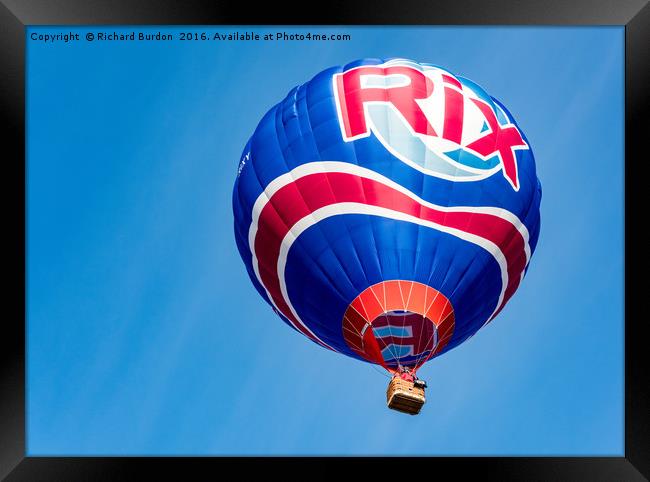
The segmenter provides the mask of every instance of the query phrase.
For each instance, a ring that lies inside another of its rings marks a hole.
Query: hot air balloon
[[[466,341],[498,314],[522,283],[539,236],[541,189],[530,144],[506,107],[473,82],[438,66],[404,59],[365,59],[322,71],[306,83],[296,87],[266,113],[243,149],[233,192],[234,229],[237,246],[254,287],[286,324],[318,345],[355,359],[381,366],[393,376],[387,393],[389,407],[411,414],[418,413],[423,404],[425,383],[417,378],[417,368]]]

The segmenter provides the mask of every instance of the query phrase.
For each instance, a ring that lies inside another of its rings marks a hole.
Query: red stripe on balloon
[[[520,282],[521,274],[526,266],[525,241],[521,234],[511,222],[492,214],[471,212],[447,212],[425,206],[401,192],[380,182],[348,173],[328,172],[307,175],[281,188],[273,195],[260,214],[255,242],[255,251],[258,262],[261,281],[284,316],[293,321],[297,328],[310,338],[314,339],[293,315],[282,295],[277,270],[281,242],[293,225],[316,210],[329,205],[348,202],[358,203],[390,209],[447,227],[456,229],[488,240],[500,247],[504,254],[507,263],[508,283],[501,306],[514,294]]]

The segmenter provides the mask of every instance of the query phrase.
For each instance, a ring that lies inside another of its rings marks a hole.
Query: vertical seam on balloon
[[[319,267],[322,274],[331,282],[332,280],[325,270],[321,267],[319,262],[311,256],[309,256],[315,265]],[[317,143],[314,137],[314,144],[319,161],[315,161],[320,163],[320,150]],[[295,168],[288,171],[294,183],[297,179],[295,175]],[[335,290],[341,299],[346,300],[342,292],[335,288]],[[307,205],[301,192],[301,199],[305,205],[305,206],[311,213],[311,208]],[[309,118],[309,112],[307,109],[307,121],[311,129],[311,124]],[[312,321],[323,328],[328,328],[315,320]],[[312,329],[308,330],[315,336],[316,336]],[[295,89],[295,93],[297,94],[299,87]],[[337,259],[338,261],[338,258],[333,250],[332,251]],[[305,91],[305,100],[308,93]],[[321,227],[318,229],[324,234]],[[289,169],[288,164],[286,169]],[[295,104],[295,98],[294,100],[294,106]],[[339,264],[341,264],[340,261],[339,259]],[[296,316],[296,313],[293,314]],[[288,293],[287,296],[288,299]]]
[[[283,103],[276,104],[276,110],[274,118],[274,123],[276,135],[276,139],[278,143],[279,150],[282,160],[283,160],[289,176],[295,184],[296,179],[294,175],[295,169],[290,169],[288,161],[284,150],[280,144],[280,139],[281,137],[287,140],[286,133],[282,121],[282,111]],[[323,341],[307,326],[298,318],[300,325],[308,331],[313,336],[315,341],[332,350],[337,351]],[[265,209],[270,204],[275,209],[272,200],[272,196],[270,196],[264,207]],[[291,305],[289,305],[290,311],[293,316],[296,317],[295,310],[293,310]],[[277,310],[281,312],[275,303],[273,303]],[[288,318],[291,323],[294,324],[293,320]],[[287,226],[290,232],[292,227]]]
[[[369,222],[370,230],[373,239],[377,263],[380,275],[383,276],[384,271],[379,254],[376,234],[375,233],[375,227],[372,218]],[[339,106],[340,100],[338,94],[338,87],[337,80],[333,80],[334,84],[332,86],[335,97],[337,101],[337,115],[339,115]],[[357,148],[358,143],[355,142],[351,143],[347,143],[351,146],[357,166],[359,166],[359,158]],[[361,188],[364,198],[364,202],[367,202],[365,187],[362,180],[361,183]],[[343,130],[341,130],[342,136],[344,139]],[[346,70],[343,68],[339,74]],[[369,283],[369,281],[366,276],[366,282]],[[343,129],[342,124],[340,129]],[[336,76],[332,77],[336,79]],[[384,61],[382,60],[380,64]]]
[[[348,227],[346,226],[346,230],[348,233],[348,239],[350,240],[353,250],[352,250],[360,267],[362,265],[355,244]],[[351,286],[356,287],[349,275],[343,268],[343,264],[333,249],[331,250],[335,258],[336,258]],[[316,162],[323,162],[321,152],[317,142],[314,137],[314,145],[319,161]],[[336,202],[336,196],[327,175],[325,176],[333,198]],[[312,126],[309,109],[307,109],[306,123],[311,127]],[[305,93],[305,100],[308,104],[307,98],[309,95],[308,89]],[[362,271],[367,284],[368,282],[365,272]],[[342,295],[340,292],[342,298],[345,299]],[[321,229],[321,232],[325,233]]]

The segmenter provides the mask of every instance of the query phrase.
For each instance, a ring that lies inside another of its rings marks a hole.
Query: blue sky
[[[184,28],[169,31],[348,32],[353,40],[334,42],[182,42],[27,42],[27,450],[30,455],[597,455],[624,454],[623,195],[623,28],[497,28]],[[263,114],[294,86],[328,67],[364,57],[404,57],[434,63],[477,82],[508,107],[531,142],[543,188],[541,236],[527,278],[498,318],[465,344],[426,365],[419,374],[428,381],[428,401],[419,417],[410,417],[385,408],[386,377],[372,366],[322,349],[283,324],[255,292],[237,252],[232,231],[231,192],[242,148]],[[155,31],[159,28],[106,28],[102,31]],[[29,32],[54,33],[71,30],[40,27]],[[98,28],[74,28],[82,37]]]

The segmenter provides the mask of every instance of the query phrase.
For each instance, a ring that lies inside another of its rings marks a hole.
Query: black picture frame
[[[356,470],[363,474],[372,469],[391,469],[396,463],[395,459],[373,458],[320,458],[122,457],[26,457],[25,410],[25,239],[25,28],[32,25],[171,24],[179,25],[212,24],[251,25],[273,24],[288,25],[390,24],[415,25],[617,25],[625,27],[625,215],[626,221],[642,219],[643,191],[641,170],[648,161],[641,144],[647,134],[650,76],[649,54],[650,36],[650,6],[647,0],[510,0],[464,0],[427,2],[414,0],[326,3],[297,2],[290,4],[264,3],[181,1],[21,0],[4,0],[0,7],[0,49],[2,72],[0,79],[1,114],[5,140],[4,226],[10,242],[5,254],[6,278],[4,293],[5,315],[2,332],[0,387],[0,476],[10,480],[113,480],[148,477],[155,473],[188,480],[188,472],[199,470],[218,475],[217,470],[249,467],[254,463],[264,470],[288,468],[297,476],[307,470],[326,476]],[[604,480],[608,481],[647,480],[650,475],[650,380],[643,367],[648,366],[649,357],[643,332],[646,321],[641,304],[642,284],[633,282],[642,275],[642,237],[633,235],[633,230],[641,229],[638,222],[625,222],[625,457],[435,457],[420,459],[414,468],[435,464],[436,473],[445,472],[461,479],[474,476],[499,480]]]

